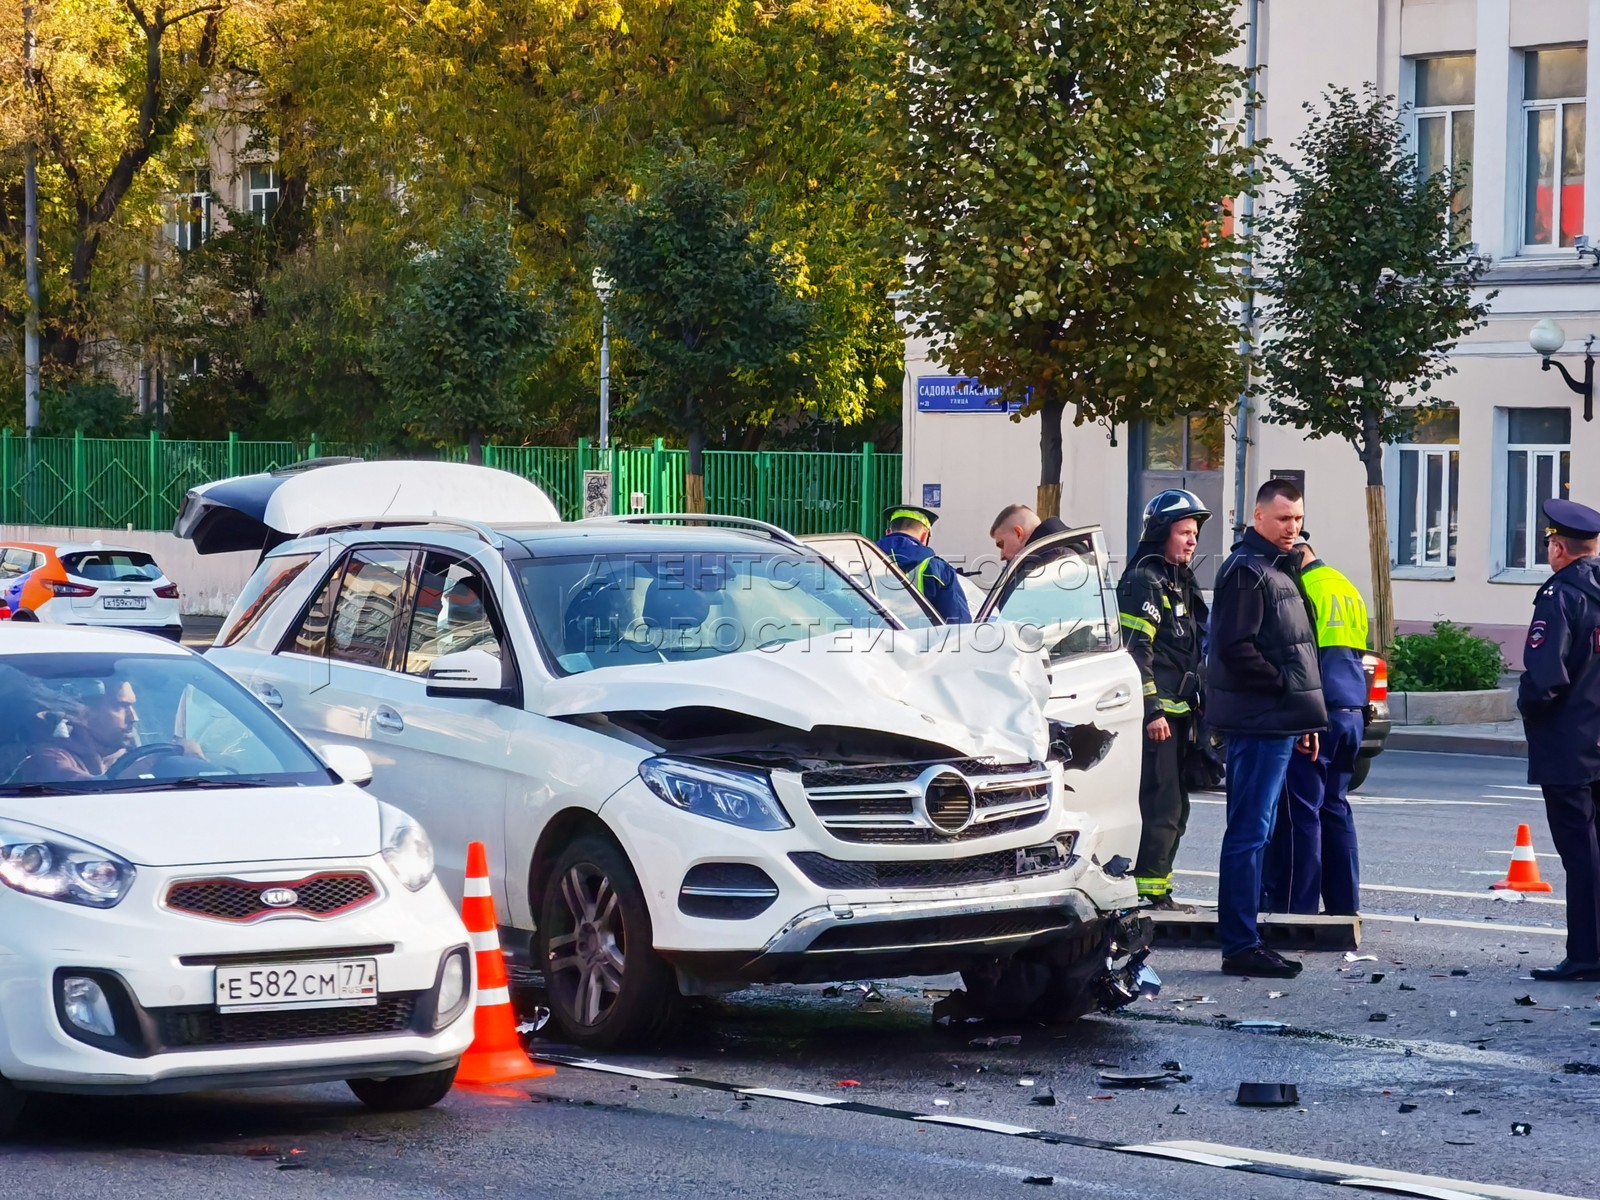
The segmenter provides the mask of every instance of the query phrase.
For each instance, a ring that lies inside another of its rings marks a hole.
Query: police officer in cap
[[[1145,723],[1140,798],[1142,833],[1134,874],[1139,893],[1151,908],[1192,912],[1172,899],[1171,876],[1177,848],[1191,811],[1183,770],[1195,733],[1208,611],[1190,565],[1195,553],[1199,532],[1210,513],[1194,493],[1172,488],[1156,495],[1145,508],[1141,539],[1118,585],[1120,620],[1127,649],[1139,668],[1143,689]]]
[[[1529,782],[1542,786],[1551,834],[1567,875],[1567,957],[1555,967],[1534,967],[1531,975],[1542,980],[1600,981],[1600,848],[1597,844],[1597,808],[1600,804],[1600,557],[1600,512],[1566,499],[1544,501],[1548,560],[1554,575],[1538,592],[1524,652],[1524,668],[1518,699],[1528,742]]]
[[[928,544],[937,515],[926,508],[908,504],[889,506],[885,513],[887,531],[877,544],[894,562],[947,623],[967,623],[972,619],[967,601],[952,566],[933,552]]]

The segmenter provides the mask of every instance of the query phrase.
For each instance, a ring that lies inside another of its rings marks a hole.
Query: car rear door
[[[1142,708],[1138,668],[1122,646],[1115,594],[1106,569],[1108,558],[1099,527],[1087,527],[1058,534],[1031,545],[1008,564],[976,615],[976,620],[1006,619],[1018,625],[1047,654],[1051,691],[1046,711],[1049,718],[1075,725],[1094,725],[1114,736],[1103,760],[1085,770],[1068,770],[1069,807],[1088,813],[1100,828],[1097,853],[1102,863],[1119,854],[1132,860],[1137,856],[1141,825],[1138,797],[1142,759]]]

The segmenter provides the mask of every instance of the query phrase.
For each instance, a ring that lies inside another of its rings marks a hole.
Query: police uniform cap
[[[938,519],[938,515],[926,507],[903,503],[889,506],[884,512],[884,522],[886,526],[898,520],[907,519],[918,521],[931,528]]]
[[[1551,499],[1545,501],[1541,507],[1548,522],[1547,535],[1558,535],[1581,540],[1590,540],[1600,537],[1600,512],[1587,506],[1565,499]]]

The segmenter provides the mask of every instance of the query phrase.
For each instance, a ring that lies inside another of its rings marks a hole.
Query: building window
[[[1420,59],[1415,64],[1415,125],[1418,166],[1426,178],[1441,173],[1450,177],[1460,172],[1460,181],[1450,200],[1452,239],[1460,244],[1468,241],[1473,184],[1471,166],[1474,133],[1475,55],[1466,54]]]
[[[179,251],[187,252],[196,249],[209,238],[211,219],[210,171],[203,167],[180,173],[180,190],[172,199],[172,218],[168,226],[168,236]]]
[[[1225,435],[1222,420],[1214,416],[1178,416],[1162,422],[1147,424],[1142,469],[1157,471],[1219,471],[1223,469]]]
[[[1505,486],[1505,566],[1514,570],[1548,566],[1543,527],[1542,503],[1553,498],[1567,498],[1569,492],[1571,409],[1565,408],[1515,408],[1505,410],[1504,482]]]
[[[1407,567],[1452,567],[1456,565],[1459,475],[1459,409],[1443,409],[1421,414],[1409,441],[1396,447],[1399,492],[1395,565]]]
[[[1524,243],[1530,247],[1571,247],[1584,228],[1586,48],[1578,47],[1528,52],[1524,55]]]
[[[248,207],[258,223],[265,224],[270,221],[279,204],[281,189],[280,177],[277,167],[271,164],[251,164],[248,169]]]

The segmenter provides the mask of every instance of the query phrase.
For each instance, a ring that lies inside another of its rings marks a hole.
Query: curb
[[[1439,732],[1419,727],[1395,727],[1385,742],[1385,749],[1515,758],[1527,758],[1526,738],[1484,735],[1464,735]]]

